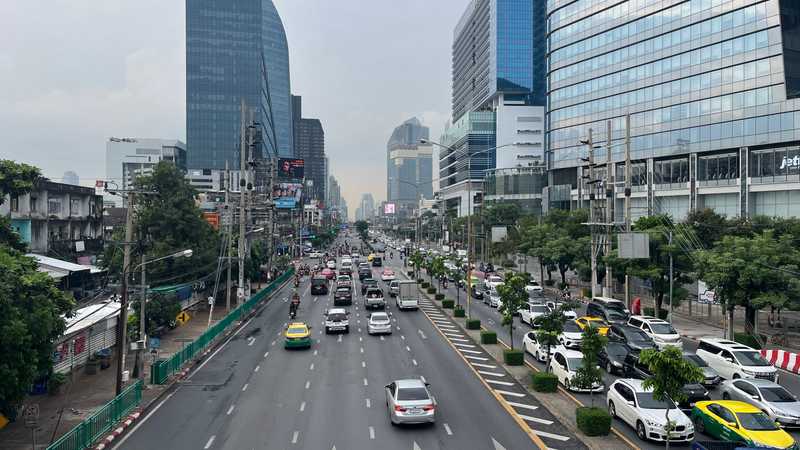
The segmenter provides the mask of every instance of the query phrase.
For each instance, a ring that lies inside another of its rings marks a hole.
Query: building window
[[[800,175],[800,147],[783,147],[750,151],[750,176],[754,178],[759,178],[763,181],[786,181],[790,176],[797,177]]]
[[[662,161],[656,161],[654,164],[654,184],[684,183],[688,181],[688,159],[684,158],[677,159]]]
[[[29,202],[29,204],[30,212],[36,212],[37,210],[37,197],[31,196]]]
[[[731,180],[739,178],[739,165],[737,153],[724,153],[726,154],[708,155],[703,155],[698,158],[698,172],[697,177],[699,181]]]
[[[80,200],[78,199],[71,199],[70,204],[70,215],[72,216],[76,216],[80,215],[81,211],[81,207]]]
[[[12,195],[10,199],[10,208],[11,212],[19,212],[19,197],[17,196]]]
[[[49,199],[48,202],[48,214],[55,215],[61,214],[62,210],[61,207],[61,203],[60,199]]]

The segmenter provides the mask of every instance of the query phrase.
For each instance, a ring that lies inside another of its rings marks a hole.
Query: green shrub
[[[457,317],[461,317],[461,318],[465,317],[465,311],[463,307],[459,306],[457,306],[454,310],[454,316]]]
[[[52,395],[56,395],[60,393],[61,387],[66,383],[67,379],[66,375],[62,373],[58,372],[53,372],[50,376],[48,380],[47,387],[48,393]]]
[[[479,330],[481,325],[481,323],[479,319],[467,319],[466,322],[466,328],[472,330]]]
[[[551,373],[547,372],[533,372],[531,378],[531,384],[533,389],[538,392],[550,392],[548,393],[556,392],[558,387],[558,380],[557,376]]]
[[[444,299],[446,300],[442,300],[442,307],[446,309],[453,309],[454,307],[454,300],[450,299]]]
[[[611,426],[611,417],[605,409],[597,407],[578,407],[576,410],[576,419],[578,428],[587,436],[604,436],[609,434]]]
[[[426,281],[422,281],[420,285],[423,289],[428,289],[430,287],[430,283]]]
[[[649,307],[643,307],[642,310],[644,315],[651,316],[655,317],[655,308]],[[661,320],[666,320],[669,313],[669,311],[664,309],[661,309],[659,313],[658,318],[663,319]]]
[[[436,293],[435,295],[435,299],[439,301],[443,300],[445,298],[445,294],[441,293]]]
[[[510,350],[512,349],[507,349],[503,351],[503,356],[505,364],[512,366],[520,366],[524,364],[524,352],[518,349]]]
[[[741,344],[746,345],[755,349],[761,349],[762,347],[758,340],[754,335],[746,333],[740,332],[735,332],[734,335],[734,341]],[[762,342],[766,342],[766,336],[760,335]]]
[[[437,293],[437,289],[434,287],[428,287],[427,289],[427,293],[430,294],[435,294]]]
[[[554,281],[550,279],[546,279],[545,281],[544,279],[544,285],[550,287],[554,285]]]
[[[484,344],[497,344],[497,336],[496,332],[492,331],[481,331],[481,343]]]

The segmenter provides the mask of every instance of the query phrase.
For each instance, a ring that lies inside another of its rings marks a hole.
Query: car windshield
[[[370,297],[377,297],[382,296],[382,291],[378,290],[368,290],[367,292],[367,296]]]
[[[698,367],[707,367],[708,365],[704,360],[697,355],[695,354],[686,354],[688,355],[684,355],[684,359]]]
[[[337,294],[345,294],[350,292],[349,288],[343,287],[337,289]]]
[[[742,428],[753,431],[771,431],[779,429],[775,422],[768,416],[762,412],[758,412],[756,413],[737,413],[738,418],[742,427]]]
[[[668,400],[660,401],[655,399],[652,392],[636,392],[637,403],[640,408],[647,409],[658,409],[662,410],[667,409],[674,409],[675,407],[674,403]]]
[[[409,401],[428,400],[429,398],[427,390],[421,387],[417,387],[413,388],[402,388],[398,389],[397,400],[404,401]]]
[[[746,366],[763,366],[761,367],[771,366],[771,363],[762,357],[759,352],[753,351],[737,351],[733,353],[741,365]]]
[[[777,403],[798,402],[791,393],[784,388],[780,386],[774,386],[772,387],[765,387],[760,389],[761,394],[763,397],[764,401]]]
[[[576,371],[582,367],[583,363],[583,359],[581,358],[567,358],[568,367],[570,371]]]
[[[606,347],[606,352],[610,355],[623,356],[627,354],[628,350],[625,344],[620,343],[616,342],[609,342]]]
[[[306,332],[305,328],[301,327],[291,327],[288,329],[288,333],[291,334],[301,334]]]
[[[530,310],[535,313],[545,313],[549,312],[549,309],[544,305],[531,305]]]
[[[328,314],[327,319],[331,321],[341,321],[346,319],[347,318],[346,314],[342,313],[332,313]]]
[[[632,330],[626,330],[625,334],[628,339],[633,342],[638,342],[643,343],[650,342],[650,338],[643,331],[631,329]]]
[[[576,323],[572,322],[565,322],[563,328],[563,332],[572,333],[578,333],[582,331],[578,325]]]
[[[626,308],[624,304],[620,302],[607,302],[605,305],[607,309],[610,309],[619,311],[624,313],[626,310]]]
[[[611,321],[618,322],[622,322],[626,321],[628,316],[622,312],[609,310],[607,313],[608,320]]]
[[[654,334],[679,334],[675,330],[670,324],[666,323],[652,323],[650,325],[651,329]]]

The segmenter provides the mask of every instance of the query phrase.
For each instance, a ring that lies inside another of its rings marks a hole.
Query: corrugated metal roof
[[[65,318],[66,324],[66,329],[63,335],[68,335],[92,326],[97,323],[101,322],[108,318],[119,314],[120,303],[116,301],[108,301],[98,304],[92,305],[76,310],[73,317]]]

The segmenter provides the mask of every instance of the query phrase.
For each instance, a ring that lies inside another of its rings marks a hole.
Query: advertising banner
[[[396,208],[394,203],[385,203],[384,208],[384,213],[385,215],[394,214],[396,213]]]
[[[277,183],[274,187],[272,196],[275,202],[276,208],[283,209],[289,209],[294,208],[299,204],[302,193],[302,183]]]
[[[279,177],[295,179],[304,179],[304,160],[295,158],[279,158],[278,163],[278,167]]]

